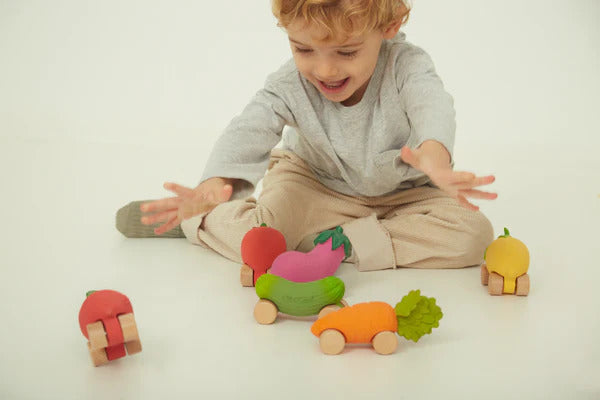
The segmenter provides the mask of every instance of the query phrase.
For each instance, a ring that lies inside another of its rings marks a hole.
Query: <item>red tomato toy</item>
[[[79,323],[81,331],[88,340],[88,348],[94,365],[98,366],[118,358],[124,357],[127,353],[131,355],[141,351],[141,344],[138,333],[131,304],[126,296],[116,291],[111,290],[89,291],[79,313]]]

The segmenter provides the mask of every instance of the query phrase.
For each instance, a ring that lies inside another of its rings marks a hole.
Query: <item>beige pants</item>
[[[481,213],[468,210],[440,190],[427,186],[405,190],[393,195],[377,197],[352,197],[330,190],[318,181],[304,161],[292,152],[276,149],[271,152],[271,164],[263,182],[263,188],[257,201],[252,197],[242,200],[234,200],[221,204],[208,214],[195,217],[182,223],[182,229],[191,242],[211,248],[229,259],[241,263],[240,246],[243,236],[252,228],[264,223],[282,232],[286,239],[288,250],[309,251],[313,246],[312,241],[319,232],[340,225],[352,244],[354,253],[347,261],[354,262],[359,270],[364,271],[400,267],[423,268],[457,268],[482,264],[485,247],[493,240],[493,229],[487,218]]]

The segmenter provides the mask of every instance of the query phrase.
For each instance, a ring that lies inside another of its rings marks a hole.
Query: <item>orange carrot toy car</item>
[[[422,335],[431,333],[433,327],[439,327],[439,320],[444,316],[434,298],[428,298],[420,295],[420,290],[412,290],[394,307],[384,302],[373,302],[361,303],[331,312],[315,321],[311,328],[312,333],[320,339],[320,346],[322,351],[327,354],[338,354],[342,352],[346,343],[371,343],[377,353],[382,354],[390,354],[396,351],[398,342],[396,333],[410,340],[417,342]]]
[[[113,290],[99,290],[86,293],[87,298],[82,304],[79,314],[79,320],[80,328],[84,336],[89,339],[88,347],[94,366],[105,364],[112,360],[126,356],[125,349],[131,355],[141,351],[141,345],[131,303],[125,295]]]

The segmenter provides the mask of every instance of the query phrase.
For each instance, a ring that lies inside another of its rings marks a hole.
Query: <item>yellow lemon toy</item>
[[[529,265],[529,251],[523,242],[511,236],[507,228],[504,228],[504,235],[500,236],[489,245],[486,250],[484,256],[485,263],[481,266],[481,279],[483,285],[488,285],[489,293],[493,295],[500,295],[504,293],[525,296],[529,293],[530,281],[527,273]]]

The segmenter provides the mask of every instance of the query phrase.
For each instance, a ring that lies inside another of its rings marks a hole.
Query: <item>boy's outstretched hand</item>
[[[164,184],[164,188],[176,194],[176,196],[141,204],[140,208],[143,213],[154,213],[151,215],[141,217],[141,223],[145,225],[152,225],[161,222],[165,222],[154,230],[155,234],[160,235],[176,227],[184,220],[205,212],[209,212],[219,204],[229,200],[233,192],[233,187],[234,179],[215,177],[206,180],[193,189],[177,184],[168,182]]]
[[[467,199],[469,198],[492,200],[497,198],[497,194],[474,189],[477,187],[490,184],[496,180],[493,175],[479,177],[470,172],[456,171],[452,170],[450,163],[450,155],[442,144],[437,141],[425,141],[418,149],[411,149],[405,146],[401,150],[401,157],[404,162],[428,175],[432,182],[438,187],[459,201],[460,204],[471,210],[476,211],[480,208],[472,203]]]

